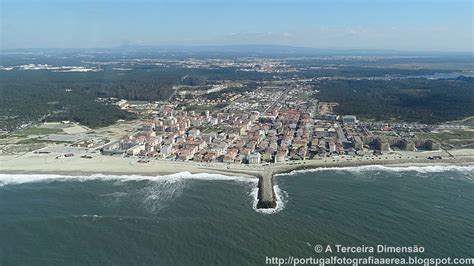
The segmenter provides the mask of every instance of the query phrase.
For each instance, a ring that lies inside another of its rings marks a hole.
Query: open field
[[[15,133],[15,135],[20,136],[38,135],[57,134],[64,133],[63,129],[53,128],[33,127],[31,128],[29,128],[21,130]]]
[[[437,133],[431,132],[433,133],[419,133],[418,136],[422,138],[433,139],[439,141],[443,147],[448,148],[474,148],[474,132],[469,130],[444,130]]]

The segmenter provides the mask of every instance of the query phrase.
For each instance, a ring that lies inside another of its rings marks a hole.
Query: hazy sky
[[[140,0],[0,0],[1,24],[0,40],[2,49],[17,48],[32,48],[109,47],[125,44],[166,45],[214,45],[237,44],[279,44],[326,48],[419,50],[434,51],[473,51],[473,5],[471,0],[279,0]]]

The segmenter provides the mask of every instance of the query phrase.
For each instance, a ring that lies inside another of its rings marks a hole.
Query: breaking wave
[[[192,174],[188,172],[183,172],[174,174],[159,176],[127,175],[109,175],[103,174],[72,176],[74,175],[36,174],[0,174],[0,187],[8,185],[15,185],[39,182],[43,183],[56,182],[66,182],[109,181],[114,181],[121,183],[132,181],[148,181],[151,183],[137,192],[146,209],[153,213],[155,213],[166,207],[173,200],[180,196],[186,186],[186,180],[201,180],[234,181],[252,184],[252,189],[249,194],[253,200],[252,206],[255,211],[261,213],[270,214],[277,213],[283,210],[288,198],[288,194],[276,185],[274,186],[277,208],[269,209],[257,209],[258,197],[258,179],[239,176],[229,176],[217,174],[208,174],[206,173]],[[114,192],[114,193],[102,195],[104,197],[111,197],[117,200],[127,195],[127,193],[121,192]]]
[[[276,207],[275,208],[263,209],[259,209],[257,208],[258,200],[258,193],[259,189],[258,187],[254,187],[250,193],[249,194],[249,195],[253,200],[252,206],[255,211],[259,213],[268,214],[274,214],[279,212],[283,210],[288,200],[288,196],[287,192],[280,189],[278,185],[274,185],[273,187],[275,194],[276,203]]]
[[[185,188],[188,180],[230,181],[240,182],[252,184],[253,187],[257,188],[258,178],[253,178],[238,176],[229,176],[217,174],[208,174],[206,173],[192,174],[188,172],[182,172],[174,174],[159,176],[123,175],[112,175],[98,174],[87,176],[53,175],[49,174],[0,174],[0,187],[8,185],[16,185],[28,183],[32,183],[69,182],[106,181],[115,181],[114,185],[134,181],[148,181],[149,183],[145,186],[132,194],[139,197],[140,201],[146,210],[152,213],[156,213],[169,205],[172,201],[180,196]],[[121,192],[108,193],[100,196],[112,199],[117,202],[121,201],[123,197],[129,196],[129,193]]]
[[[317,172],[324,171],[341,171],[355,173],[363,173],[376,171],[393,172],[408,172],[413,171],[419,173],[430,173],[455,172],[459,172],[470,175],[474,174],[474,165],[461,166],[451,165],[445,165],[423,166],[395,166],[373,165],[364,165],[366,166],[344,167],[324,167],[309,169],[301,170],[297,170],[287,173],[278,174],[275,176],[282,176],[295,175],[303,173]]]
[[[257,183],[259,179],[239,176],[229,176],[218,174],[212,174],[204,173],[192,174],[188,172],[179,172],[181,173],[159,176],[126,175],[108,175],[102,174],[88,175],[66,175],[44,174],[0,174],[0,187],[7,185],[40,182],[69,181],[83,182],[96,180],[103,181],[120,181],[124,182],[131,181],[177,181],[185,179],[192,180],[211,180],[232,181]]]
[[[150,185],[142,189],[139,193],[141,195],[142,201],[146,209],[152,213],[157,213],[162,209],[168,206],[169,203],[181,195],[185,187],[185,179],[172,179],[170,180],[163,180],[159,182],[154,182]]]

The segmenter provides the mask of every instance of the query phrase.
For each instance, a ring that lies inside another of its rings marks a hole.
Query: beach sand
[[[301,161],[293,161],[286,163],[253,165],[237,164],[211,163],[182,162],[151,159],[146,163],[140,163],[136,157],[124,157],[96,155],[90,159],[77,156],[56,158],[58,154],[37,154],[29,153],[21,155],[8,155],[0,156],[0,173],[7,174],[25,174],[29,173],[40,174],[82,175],[101,174],[128,175],[151,175],[155,176],[168,175],[182,172],[197,173],[211,173],[237,176],[253,177],[268,174],[287,173],[295,170],[325,167],[341,167],[371,165],[408,166],[453,165],[474,165],[474,150],[469,148],[464,150],[452,150],[448,155],[445,151],[425,152],[403,152],[377,156],[327,158]],[[441,160],[430,160],[426,157],[436,155],[442,156]]]
[[[443,151],[408,153],[393,153],[380,156],[348,157],[331,157],[312,160],[294,161],[283,163],[254,165],[213,163],[182,162],[153,159],[147,159],[145,163],[135,157],[127,157],[95,155],[91,158],[83,158],[77,155],[68,157],[56,154],[39,154],[29,153],[21,155],[0,156],[0,174],[50,174],[68,176],[89,176],[97,174],[110,175],[120,175],[163,176],[186,172],[193,174],[205,173],[254,178],[259,177],[258,201],[257,208],[272,209],[278,207],[274,189],[275,181],[274,175],[288,173],[299,170],[304,170],[327,167],[349,167],[369,165],[383,165],[399,167],[445,165],[474,165],[474,149],[447,153]],[[443,159],[431,160],[427,157],[440,155]]]

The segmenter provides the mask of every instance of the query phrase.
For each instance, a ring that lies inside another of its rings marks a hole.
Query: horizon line
[[[383,52],[415,53],[453,53],[474,54],[474,50],[469,51],[465,50],[419,50],[391,49],[369,48],[355,48],[317,47],[282,44],[257,44],[250,43],[246,44],[122,44],[113,46],[99,47],[31,47],[9,48],[0,48],[0,52],[4,52],[20,50],[83,50],[106,49],[111,49],[130,48],[134,47],[141,48],[210,48],[239,47],[249,47],[253,46],[270,47],[280,47],[298,49],[302,49],[326,51],[341,51],[339,52],[347,51]]]

